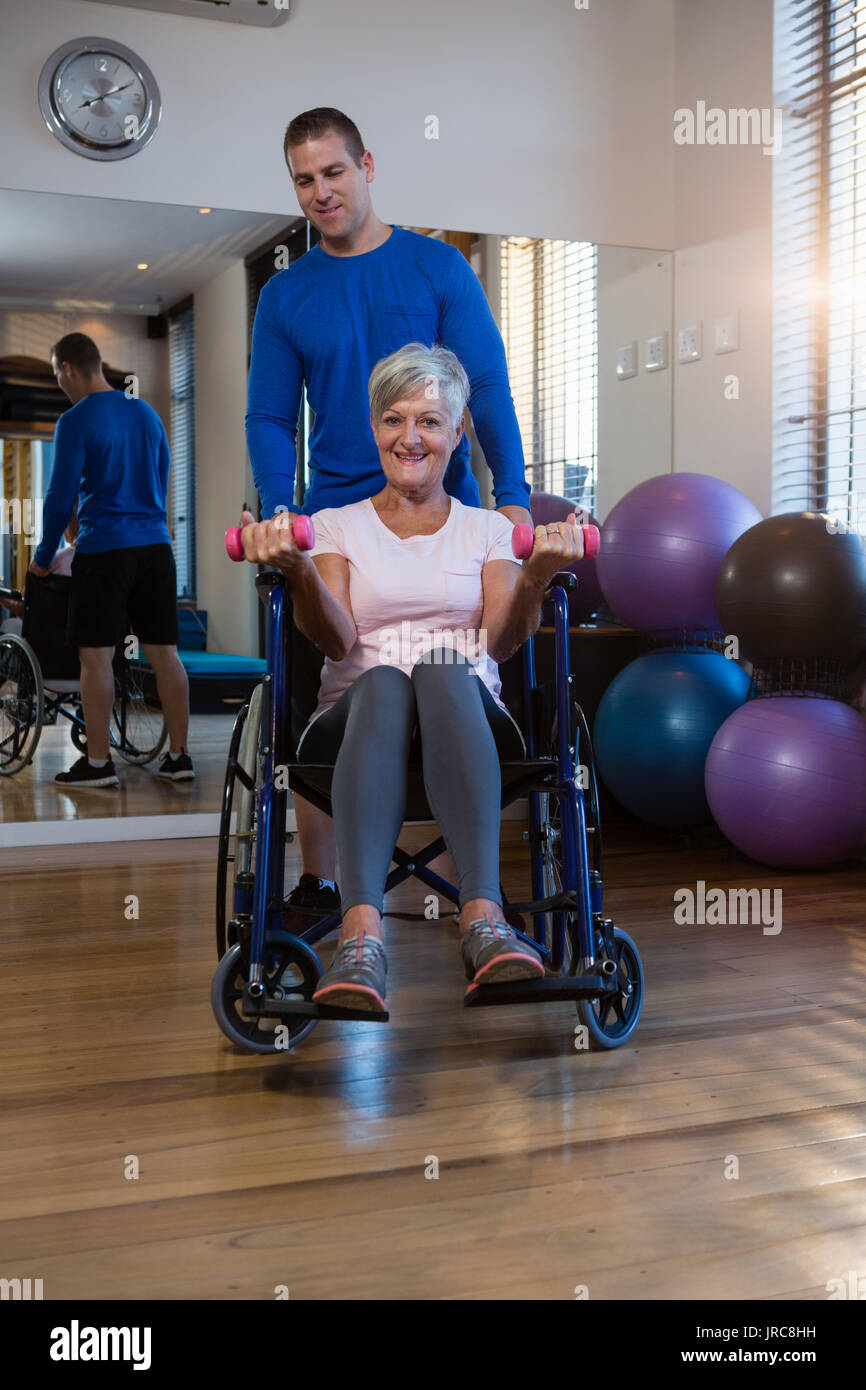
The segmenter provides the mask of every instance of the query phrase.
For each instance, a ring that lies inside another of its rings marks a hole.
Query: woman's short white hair
[[[376,424],[385,412],[399,400],[413,396],[422,389],[431,400],[443,401],[455,428],[460,420],[470,394],[470,383],[465,370],[456,355],[442,345],[426,346],[419,342],[412,342],[377,362],[369,377],[368,388],[371,417]]]

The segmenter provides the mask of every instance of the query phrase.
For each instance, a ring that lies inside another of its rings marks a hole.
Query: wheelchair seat
[[[543,759],[501,762],[501,805],[503,809],[547,780],[555,780],[557,768],[555,759]],[[330,797],[334,766],[329,764],[294,764],[289,764],[289,784],[291,789],[317,804],[317,796],[330,802]],[[427,800],[420,760],[409,758],[407,796],[404,821],[430,822],[435,820]]]
[[[35,581],[35,576],[28,574],[25,584],[24,597],[25,608],[21,634],[33,650],[42,672],[43,684],[59,693],[71,693],[79,689],[80,665],[77,647],[67,642],[66,636],[71,577],[57,574],[50,574]]]

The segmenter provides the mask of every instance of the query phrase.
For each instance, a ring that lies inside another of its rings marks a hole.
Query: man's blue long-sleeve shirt
[[[114,390],[89,393],[62,415],[56,424],[54,464],[50,484],[44,500],[42,538],[34,556],[35,563],[48,568],[78,500],[78,526],[77,553],[89,553],[170,542],[165,518],[170,456],[165,429],[156,411],[145,401]]]
[[[471,418],[492,474],[496,505],[527,506],[530,492],[502,341],[478,278],[457,248],[396,226],[382,246],[354,257],[334,257],[316,246],[263,286],[254,323],[245,434],[264,517],[272,517],[279,506],[293,509],[297,429],[303,382],[316,419],[310,437],[310,480],[303,508],[306,513],[369,498],[386,483],[369,421],[368,376],[376,362],[410,342],[441,343],[456,354],[469,376]],[[468,505],[481,505],[478,487],[471,470],[469,444],[465,434],[452,455],[444,480],[446,491]]]

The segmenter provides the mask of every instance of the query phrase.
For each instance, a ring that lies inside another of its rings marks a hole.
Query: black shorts
[[[67,637],[70,643],[78,647],[114,647],[131,630],[143,644],[176,646],[178,641],[176,569],[171,545],[162,543],[93,553],[76,553],[72,563]]]

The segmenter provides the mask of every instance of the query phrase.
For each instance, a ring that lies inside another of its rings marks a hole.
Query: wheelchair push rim
[[[251,872],[255,837],[257,762],[261,709],[262,688],[259,684],[253,691],[249,703],[240,710],[233,726],[222,796],[217,861],[216,908],[216,932],[217,956],[220,960],[226,951],[228,922],[239,909],[235,889],[239,875],[248,876],[244,891],[248,901],[247,911],[251,910],[252,896]],[[230,828],[237,785],[238,791],[235,831]],[[247,786],[244,777],[252,783],[252,788]]]
[[[146,696],[144,673],[120,657],[123,666],[115,669],[116,696],[112,712],[110,735],[111,745],[128,764],[144,765],[157,757],[166,743],[168,732],[161,708]]]
[[[0,776],[14,776],[32,761],[38,745],[44,718],[44,690],[39,663],[26,640],[15,634],[0,634]]]

